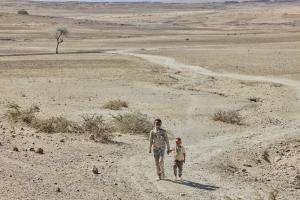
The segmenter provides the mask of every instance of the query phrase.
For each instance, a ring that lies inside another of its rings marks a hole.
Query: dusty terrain
[[[300,5],[296,3],[281,3],[267,4],[261,3],[225,4],[153,4],[34,3],[27,1],[0,1],[0,22],[0,174],[1,178],[0,187],[1,199],[187,199],[202,200],[241,199],[245,200],[268,199],[297,200],[300,196],[300,139],[299,135],[300,109]],[[38,105],[41,109],[39,116],[43,118],[59,116],[78,122],[84,114],[98,114],[109,120],[113,115],[131,112],[140,112],[147,115],[149,119],[162,118],[164,127],[170,132],[170,137],[181,136],[187,149],[187,161],[184,168],[184,182],[172,182],[172,156],[167,156],[165,163],[167,180],[156,181],[153,156],[148,153],[148,141],[141,135],[114,133],[114,144],[97,143],[89,139],[88,134],[69,134],[63,133],[47,134],[33,129],[21,123],[11,124],[4,116],[8,103],[16,103],[23,107]],[[237,111],[243,120],[240,125],[214,121],[212,116],[219,111]],[[60,48],[61,54],[55,55],[55,29],[60,26],[68,27],[70,34]],[[106,110],[102,107],[108,100],[122,99],[130,106],[119,111]],[[31,14],[27,16],[16,14],[19,9],[25,9]],[[44,154],[35,153],[32,149],[43,148]],[[99,169],[99,175],[92,174],[93,165]]]

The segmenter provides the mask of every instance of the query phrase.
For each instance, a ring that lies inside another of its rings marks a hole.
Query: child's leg
[[[182,175],[183,167],[183,161],[178,161],[179,177],[183,176]]]
[[[178,169],[177,161],[175,160],[173,165],[174,175],[176,178],[177,176],[177,167]]]

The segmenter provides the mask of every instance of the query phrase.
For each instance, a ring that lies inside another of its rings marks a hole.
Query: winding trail
[[[201,167],[213,157],[220,153],[231,148],[235,143],[237,138],[247,136],[248,132],[241,133],[237,136],[227,135],[222,135],[211,138],[199,138],[199,125],[191,120],[195,109],[201,100],[201,98],[190,94],[189,101],[186,106],[185,113],[187,117],[182,123],[182,126],[176,130],[179,134],[186,133],[189,135],[181,135],[188,144],[195,143],[192,145],[186,145],[189,149],[189,160],[194,160],[192,165],[189,161],[185,167],[189,172],[184,176],[188,181],[179,184],[170,180],[162,181],[157,182],[153,181],[154,177],[153,170],[148,170],[153,163],[152,156],[143,153],[147,147],[143,144],[136,144],[133,149],[133,153],[131,157],[125,159],[122,163],[122,173],[125,173],[133,186],[142,199],[176,199],[182,199],[181,193],[186,193],[189,199],[214,199],[223,195],[231,186],[225,184],[226,180],[222,180],[215,174],[211,174]],[[191,82],[197,79],[198,75],[221,77],[239,80],[250,81],[273,83],[281,84],[292,88],[296,90],[297,100],[300,100],[300,82],[281,78],[273,77],[248,75],[229,73],[222,73],[214,72],[199,66],[185,64],[177,62],[175,59],[163,56],[132,53],[127,51],[116,52],[119,54],[137,57],[158,65],[175,70],[187,72],[191,74]],[[166,163],[171,163],[172,158],[166,157]],[[188,136],[190,138],[184,138]]]
[[[214,72],[203,67],[194,65],[184,64],[177,61],[173,58],[163,56],[153,55],[144,54],[130,53],[123,52],[122,54],[138,57],[148,61],[149,62],[170,68],[170,69],[186,71],[202,75],[229,78],[238,80],[251,81],[264,82],[281,84],[287,86],[292,87],[296,90],[297,96],[297,98],[300,98],[300,82],[298,81],[291,80],[282,78],[274,77],[261,76],[249,75],[230,73],[222,73]]]

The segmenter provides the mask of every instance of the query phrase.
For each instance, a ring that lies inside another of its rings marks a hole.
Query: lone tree
[[[64,37],[68,35],[69,33],[67,29],[67,28],[64,27],[60,27],[56,29],[56,41],[57,39],[56,54],[60,53],[58,51],[58,49],[60,44],[64,42]]]

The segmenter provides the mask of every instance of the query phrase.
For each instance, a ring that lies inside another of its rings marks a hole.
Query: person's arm
[[[167,153],[170,153],[171,152],[170,147],[168,136],[167,132],[166,134],[165,132],[165,142],[167,146]]]
[[[184,150],[183,152],[184,158],[184,162],[183,160],[184,164],[186,160],[186,155],[185,148],[182,150]]]
[[[149,153],[151,153],[153,144],[153,133],[151,130],[150,135],[150,139],[149,137],[150,142]]]

